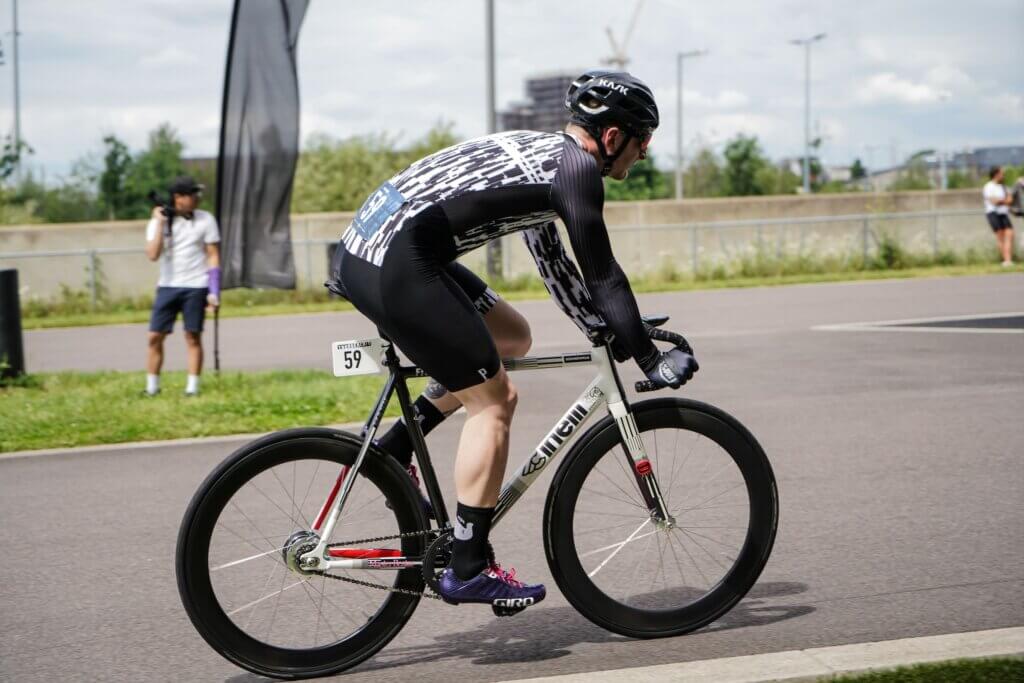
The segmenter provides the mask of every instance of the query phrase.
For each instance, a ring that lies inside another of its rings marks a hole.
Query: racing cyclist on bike
[[[603,175],[623,181],[633,165],[644,156],[660,117],[652,92],[642,81],[625,72],[587,71],[572,83],[564,101],[572,116],[564,133],[510,131],[470,140],[432,154],[390,178],[367,200],[343,235],[331,267],[330,289],[346,297],[433,379],[414,405],[425,434],[461,405],[468,411],[455,460],[457,503],[451,564],[440,577],[440,594],[446,601],[530,606],[545,598],[545,586],[525,584],[489,560],[487,540],[506,465],[509,429],[518,396],[499,359],[524,355],[532,343],[527,321],[455,258],[503,235],[521,231],[552,299],[585,332],[603,322],[614,335],[613,352],[620,362],[632,357],[647,377],[660,386],[676,388],[688,380],[698,368],[695,358],[676,349],[660,353],[648,336],[626,276],[613,257],[603,215]],[[400,420],[378,442],[416,477],[407,427]],[[553,220],[563,220],[581,269],[566,255]]]

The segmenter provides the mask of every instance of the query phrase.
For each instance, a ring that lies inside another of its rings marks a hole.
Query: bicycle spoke
[[[629,603],[629,599],[635,594],[635,588],[638,584],[637,581],[637,577],[640,567],[642,566],[651,542],[651,537],[657,534],[657,529],[655,532],[650,534],[646,534],[648,538],[641,553],[637,553],[637,559],[631,580],[626,584],[631,588],[631,592],[627,596],[625,602]]]
[[[217,571],[235,566],[280,552],[280,549],[273,549],[268,551],[230,562],[210,568],[211,572]],[[275,562],[275,564],[282,564],[279,562]]]
[[[642,510],[646,513],[646,508],[636,502],[624,500],[620,498],[603,493],[597,491],[586,487],[581,490],[584,490],[598,496],[626,504],[636,508]]]
[[[742,481],[733,486],[715,495],[708,498],[694,506],[687,508],[680,509],[678,514],[696,509],[701,509],[704,504],[718,498],[726,493],[744,485]]]
[[[237,613],[254,606],[276,596],[278,596],[285,591],[295,587],[306,581],[306,578],[284,587],[288,574],[286,572],[282,581],[282,588],[279,590],[252,601],[233,610],[228,612],[226,612],[227,616],[232,616]]]
[[[659,530],[653,530],[637,536],[630,535],[632,536],[626,540],[614,543],[592,550],[577,555],[581,558],[596,554],[608,550],[615,549],[619,549],[628,543],[656,534]]]
[[[318,460],[315,468],[313,473],[311,477],[302,501],[299,508],[304,508],[313,484],[319,471],[321,461]]]
[[[274,565],[271,569],[271,571],[266,580],[260,592],[261,593],[265,593],[269,586],[272,579],[273,579],[277,569],[277,565]],[[247,630],[252,619],[256,612],[256,610],[252,610],[249,614],[244,628]]]
[[[598,573],[604,566],[620,552],[625,545],[634,540],[637,535],[651,520],[649,518],[644,520],[642,524],[624,541],[616,547],[616,549],[592,571],[588,575],[588,577],[592,577]]]
[[[727,570],[727,568],[719,562],[717,558],[711,553],[698,541],[692,536],[694,535],[688,533],[684,530],[679,530],[684,534],[698,547],[718,566],[723,570]]]
[[[695,560],[693,556],[678,537],[674,535],[669,535],[670,540],[675,541],[679,544],[679,546],[688,557],[707,586],[711,585],[706,576],[701,569],[699,565]]]

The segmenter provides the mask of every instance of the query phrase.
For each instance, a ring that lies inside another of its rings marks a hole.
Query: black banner
[[[222,287],[265,287],[293,289],[296,279],[290,231],[290,200],[299,142],[299,102],[296,63],[297,38],[309,0],[235,0],[224,84],[217,189],[217,214],[221,232]]]

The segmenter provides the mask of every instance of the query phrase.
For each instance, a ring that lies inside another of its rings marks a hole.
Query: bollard
[[[10,378],[19,376],[25,373],[17,270],[12,269],[0,270],[0,378]]]

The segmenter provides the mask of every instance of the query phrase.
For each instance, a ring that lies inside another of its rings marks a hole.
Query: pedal
[[[535,603],[534,598],[520,598],[518,599],[497,599],[492,602],[492,610],[497,617],[508,617],[516,615]]]

